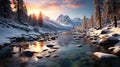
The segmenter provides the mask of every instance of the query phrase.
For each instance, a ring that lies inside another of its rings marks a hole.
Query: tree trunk
[[[20,0],[17,0],[18,4],[17,2],[17,9],[18,17],[18,21],[21,22],[20,15]]]
[[[99,19],[99,24],[101,30],[102,27],[101,20],[101,16],[100,5],[100,0],[98,0],[98,11],[99,15],[98,13]]]
[[[113,5],[114,9],[113,7],[114,11],[114,24],[116,28],[117,26],[117,22],[116,11],[116,3],[117,2],[113,1]]]

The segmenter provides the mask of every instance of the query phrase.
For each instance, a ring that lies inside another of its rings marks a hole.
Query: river
[[[96,60],[93,55],[93,52],[99,51],[103,52],[107,52],[102,48],[97,45],[98,44],[89,45],[88,41],[85,39],[81,38],[78,40],[74,40],[71,34],[59,34],[58,39],[53,41],[53,40],[45,42],[43,42],[49,44],[51,42],[56,42],[60,47],[60,48],[56,50],[58,51],[56,51],[49,57],[45,57],[38,59],[39,58],[35,59],[37,58],[32,59],[28,59],[30,60],[26,62],[19,62],[18,57],[14,58],[16,57],[7,58],[3,60],[0,60],[0,67],[119,67],[120,63],[119,65],[120,60],[107,61],[105,62]],[[54,54],[58,55],[56,57],[52,57],[52,55],[56,55]],[[81,46],[76,46],[79,45]],[[24,60],[26,59],[25,57]]]

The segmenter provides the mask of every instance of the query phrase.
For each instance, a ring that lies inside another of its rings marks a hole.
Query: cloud
[[[75,4],[67,4],[67,7],[72,8],[77,8],[81,7],[81,5]]]
[[[72,0],[63,0],[63,2],[68,3],[72,2],[70,1]]]
[[[36,7],[34,8],[38,7],[36,8],[40,7],[38,8],[46,10],[50,9],[54,9],[52,8],[57,9],[61,9],[62,7],[58,2],[54,0],[55,1],[43,0],[38,4],[34,3],[28,3],[27,1],[26,5],[30,7]]]
[[[64,2],[68,8],[78,8],[82,7],[84,2],[82,1],[84,0],[63,0],[63,4]]]
[[[49,8],[53,8],[57,9],[61,8],[61,5],[56,1],[51,1],[46,4],[43,4]]]

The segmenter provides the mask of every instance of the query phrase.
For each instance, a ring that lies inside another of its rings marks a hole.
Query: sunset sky
[[[81,17],[86,16],[88,17],[93,14],[93,0],[24,0],[28,9],[28,14],[34,13],[37,14],[40,12],[38,11],[42,11],[42,13],[46,15],[47,16],[48,16],[52,19],[56,20],[56,18],[61,14],[68,15],[72,18],[77,17],[83,18]]]

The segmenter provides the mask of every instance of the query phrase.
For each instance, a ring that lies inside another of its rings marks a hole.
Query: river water
[[[8,58],[0,61],[0,67],[119,67],[120,64],[119,63],[120,61],[119,60],[115,60],[114,62],[114,59],[112,63],[112,61],[107,61],[105,62],[96,60],[93,55],[93,52],[99,51],[106,52],[103,48],[99,47],[97,44],[91,45],[90,46],[87,40],[82,38],[78,40],[74,40],[71,34],[65,34],[63,35],[59,35],[58,39],[54,42],[57,42],[60,47],[57,51],[53,53],[53,55],[56,54],[59,56],[55,57],[46,57],[39,59],[35,60],[34,58],[34,60],[30,60],[26,62],[23,63],[19,62],[17,58],[11,57],[13,58]],[[79,47],[75,45],[77,45],[82,45]],[[50,41],[47,43],[51,42],[53,41]]]

